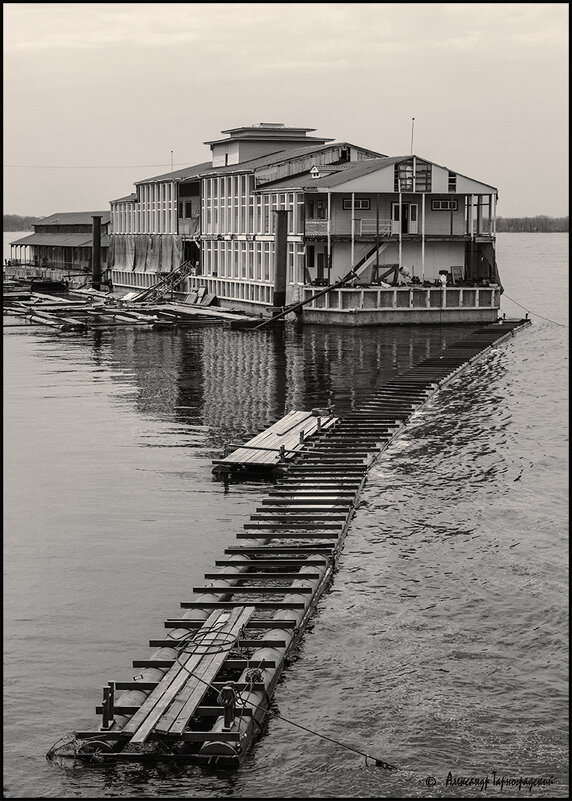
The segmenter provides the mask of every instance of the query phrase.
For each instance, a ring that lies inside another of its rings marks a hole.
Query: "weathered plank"
[[[202,673],[208,673],[210,679],[214,677],[216,670],[211,674],[212,658],[210,654],[183,654],[147,699],[139,711],[124,727],[124,731],[132,733],[132,743],[143,743],[190,678],[190,671],[195,672],[202,663]],[[235,607],[226,613],[215,611],[209,617],[203,628],[205,633],[200,644],[205,645],[210,641],[215,642],[217,634],[224,628],[225,633],[236,631],[236,640],[243,622],[252,615],[255,607]],[[216,655],[220,658],[220,664],[226,658],[226,651]]]
[[[227,651],[204,656],[199,666],[193,668],[193,675],[194,681],[188,681],[180,690],[167,710],[158,721],[155,726],[156,731],[173,734],[181,735],[183,731],[206,692],[210,683],[214,678],[227,657]],[[240,613],[226,629],[235,634],[237,639],[243,625],[248,622],[254,611],[254,607],[239,607]],[[207,644],[204,638],[202,644]]]

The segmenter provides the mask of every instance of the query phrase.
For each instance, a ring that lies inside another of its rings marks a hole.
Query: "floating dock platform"
[[[164,622],[168,635],[149,641],[152,656],[132,662],[140,674],[131,681],[111,681],[103,691],[103,702],[95,710],[103,717],[99,728],[75,732],[72,740],[53,749],[47,756],[102,761],[184,760],[219,766],[239,766],[259,733],[284,666],[293,653],[321,597],[330,583],[369,468],[420,407],[473,361],[480,359],[494,346],[530,322],[526,319],[487,325],[406,370],[369,395],[360,408],[326,426],[303,444],[286,464],[286,474],[274,484],[254,514],[237,535],[237,544],[228,547],[211,572],[205,573],[205,585],[193,588],[194,597],[183,599],[180,615]]]
[[[299,454],[312,437],[326,430],[336,423],[338,419],[330,414],[324,415],[318,410],[309,412],[293,410],[271,426],[247,442],[241,445],[227,445],[226,448],[234,448],[231,453],[218,460],[213,460],[213,474],[220,476],[227,476],[232,473],[241,472],[254,472],[275,475],[283,474],[285,464]]]
[[[233,328],[243,324],[253,326],[260,323],[260,318],[248,317],[243,314],[208,306],[162,303],[135,305],[98,291],[78,289],[67,292],[68,297],[58,297],[45,292],[52,291],[47,284],[42,293],[32,285],[32,289],[7,288],[3,294],[4,313],[21,318],[23,326],[31,323],[56,329],[62,333],[109,329],[118,326],[130,326],[145,330],[184,328],[200,325],[217,325]]]

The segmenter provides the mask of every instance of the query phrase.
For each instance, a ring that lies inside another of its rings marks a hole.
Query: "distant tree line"
[[[497,233],[512,232],[569,232],[569,216],[556,218],[544,215],[540,215],[533,217],[497,217]],[[45,218],[8,214],[3,214],[3,230],[8,232],[32,230],[33,226]]]
[[[7,232],[20,231],[28,231],[32,230],[34,225],[44,218],[40,217],[25,216],[9,214],[3,214],[3,230]]]
[[[533,217],[497,217],[497,221],[496,229],[498,233],[511,232],[569,232],[569,216],[558,218],[542,215]]]

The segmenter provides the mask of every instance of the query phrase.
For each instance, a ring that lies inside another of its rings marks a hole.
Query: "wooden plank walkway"
[[[121,731],[125,734],[131,734],[130,743],[144,743],[154,729],[160,732],[169,733],[172,727],[174,733],[180,733],[194,712],[227,655],[227,650],[222,650],[217,653],[190,653],[181,655],[178,660],[170,669],[142,706]],[[201,640],[201,646],[216,646],[217,638],[221,641],[221,632],[225,635],[222,639],[226,647],[229,640],[237,642],[241,628],[248,622],[254,611],[254,607],[236,606],[227,612],[214,611],[207,620],[201,630],[205,635]],[[200,680],[196,684],[188,680],[192,674]]]
[[[220,467],[234,469],[269,469],[286,460],[290,459],[302,449],[306,440],[322,430],[326,430],[337,422],[337,418],[330,415],[325,416],[311,412],[293,410],[267,429],[260,433],[243,445],[237,447],[226,457],[212,461],[217,466],[213,472],[220,472]]]
[[[102,760],[147,759],[151,742],[167,740],[170,749],[182,748],[177,755],[195,762],[240,764],[259,731],[285,662],[296,647],[319,600],[333,576],[335,567],[371,464],[396,437],[414,412],[466,366],[530,321],[522,320],[488,325],[397,376],[367,398],[361,407],[305,439],[288,463],[286,473],[270,491],[237,538],[238,544],[225,548],[225,557],[215,561],[216,570],[204,575],[213,585],[193,588],[199,600],[183,601],[181,607],[192,611],[163,623],[172,636],[150,641],[150,647],[162,648],[149,659],[135,662],[145,666],[139,678],[113,684],[128,695],[117,698],[97,708],[104,714],[104,726],[96,731],[75,732],[79,745],[73,756],[91,758],[96,747]],[[228,727],[219,691],[229,685],[245,695]],[[195,633],[207,647],[207,653],[184,653],[173,656],[178,639]],[[293,426],[308,425],[299,412],[272,432],[272,438],[288,435]],[[129,720],[105,726],[105,720],[124,714]],[[229,631],[217,650],[217,631]],[[242,654],[228,651],[229,639]],[[157,682],[157,670],[164,676]],[[147,696],[141,704],[140,692]],[[80,744],[87,740],[85,752]]]

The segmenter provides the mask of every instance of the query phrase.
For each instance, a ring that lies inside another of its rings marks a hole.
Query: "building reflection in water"
[[[333,403],[336,414],[343,415],[360,404],[367,393],[431,354],[475,330],[467,327],[355,328],[308,326],[302,328],[289,325],[269,332],[232,331],[218,327],[209,327],[170,331],[144,331],[126,328],[103,334],[108,340],[102,350],[101,334],[93,343],[98,360],[105,353],[111,366],[123,374],[130,373],[136,388],[136,405],[141,412],[184,424],[208,426],[213,445],[252,435],[293,409],[324,408]]]

